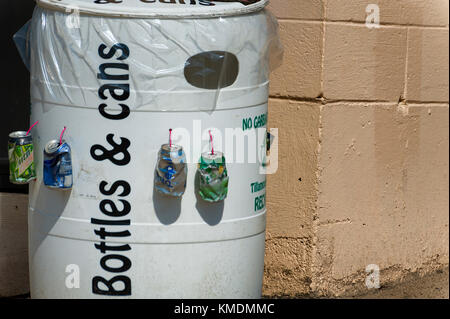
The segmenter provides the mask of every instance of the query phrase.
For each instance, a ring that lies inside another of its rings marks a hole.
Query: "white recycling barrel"
[[[266,139],[264,133],[267,119],[270,55],[280,53],[276,21],[264,8],[266,0],[224,2],[201,0],[186,1],[180,0],[141,1],[39,0],[30,26],[32,122],[40,121],[33,131],[37,180],[30,185],[29,222],[29,253],[31,298],[261,298],[264,261],[266,216],[265,201],[265,176],[261,169]],[[159,148],[168,141],[168,131],[174,129],[174,142],[184,147],[189,161],[186,192],[181,200],[158,194],[153,183]],[[215,137],[215,148],[226,155],[229,180],[228,198],[218,203],[206,203],[196,194],[195,179],[198,161],[202,152],[208,149],[209,129]],[[43,183],[43,151],[47,142],[58,138],[64,126],[68,128],[64,138],[72,150],[73,187],[69,192],[47,188]]]

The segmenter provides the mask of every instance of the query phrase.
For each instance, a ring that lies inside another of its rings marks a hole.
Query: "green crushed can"
[[[19,132],[14,132],[9,135],[8,148],[10,175],[10,182],[14,184],[26,184],[35,179],[36,179],[36,174],[34,162],[32,136],[23,131],[17,131]]]
[[[200,162],[198,165],[199,183],[198,193],[203,200],[209,202],[218,202],[222,201],[227,197],[229,180],[226,165],[226,161],[223,153],[218,152],[216,153],[203,153],[201,157]]]

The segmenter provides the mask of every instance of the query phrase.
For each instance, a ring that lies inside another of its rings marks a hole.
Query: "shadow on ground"
[[[428,275],[422,276],[417,273],[410,274],[401,282],[387,285],[366,294],[351,296],[338,297],[337,299],[449,299],[449,268],[447,267]],[[289,296],[264,296],[264,299],[269,299],[273,298],[280,299],[327,299],[327,298],[304,294],[305,295]]]
[[[396,285],[383,287],[366,295],[355,297],[359,299],[449,299],[449,269],[448,267],[429,275],[421,277],[417,274],[413,275],[403,282]]]

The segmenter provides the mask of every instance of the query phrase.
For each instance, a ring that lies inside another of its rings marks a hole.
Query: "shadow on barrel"
[[[38,195],[30,200],[29,227],[35,227],[34,231],[30,231],[33,237],[30,236],[30,252],[34,255],[42,243],[46,238],[60,218],[71,196],[72,189],[63,191],[58,189],[52,189],[47,187],[42,183],[35,182],[29,186],[40,189],[38,191],[34,190],[32,193]]]
[[[199,213],[202,218],[208,225],[212,226],[216,226],[222,221],[224,209],[224,200],[216,203],[212,203],[204,201],[199,194],[200,178],[199,172],[197,172],[195,178],[195,192],[197,200],[196,207]]]
[[[172,197],[162,194],[156,190],[154,186],[153,193],[153,203],[155,212],[157,217],[162,224],[167,225],[171,225],[177,221],[181,214],[181,203],[182,199],[180,198]]]

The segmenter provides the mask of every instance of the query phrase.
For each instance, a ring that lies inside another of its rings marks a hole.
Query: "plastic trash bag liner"
[[[267,102],[270,72],[281,63],[283,50],[279,38],[277,20],[266,10],[243,15],[208,18],[163,19],[106,17],[83,14],[74,18],[72,14],[37,7],[31,20],[30,49],[31,91],[32,99],[48,104],[95,108],[99,105],[99,88],[108,83],[113,84],[128,83],[130,92],[127,104],[131,110],[172,111],[208,111],[252,105],[258,105]],[[120,110],[120,106],[110,105],[109,110]],[[117,88],[116,93],[121,95],[121,90]]]
[[[23,63],[24,63],[28,70],[30,70],[30,57],[31,51],[30,53],[29,38],[29,33],[31,21],[29,21],[14,35],[13,39],[22,59]]]

